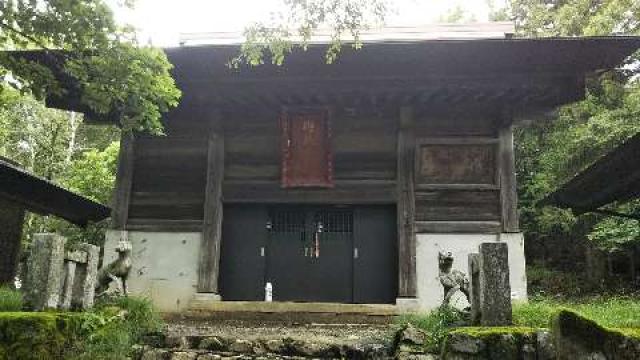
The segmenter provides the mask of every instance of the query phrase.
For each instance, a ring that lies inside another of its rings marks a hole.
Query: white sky
[[[260,21],[268,22],[273,12],[283,5],[281,0],[137,0],[134,11],[120,9],[116,9],[116,17],[120,22],[132,25],[138,30],[140,43],[151,43],[157,46],[174,46],[178,44],[179,35],[183,33],[229,31],[240,31],[251,22]],[[486,21],[489,9],[486,0],[390,0],[393,12],[387,17],[387,25],[400,25],[409,26],[422,25],[436,22],[439,17],[459,5],[468,12],[472,14],[477,21]],[[505,0],[494,0],[495,4],[502,4]]]

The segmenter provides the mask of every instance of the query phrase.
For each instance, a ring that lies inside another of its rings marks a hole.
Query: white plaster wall
[[[128,239],[132,244],[132,268],[128,282],[130,294],[150,298],[160,311],[171,312],[185,309],[196,293],[198,257],[202,233],[154,232],[126,232]],[[108,264],[117,258],[115,250],[123,232],[111,230],[107,232],[106,237],[104,259],[103,264]]]
[[[525,262],[524,251],[524,241],[522,233],[504,233],[500,234],[417,234],[416,265],[418,306],[420,311],[427,311],[437,307],[443,302],[443,290],[438,278],[439,271],[438,264],[438,255],[440,251],[451,252],[454,258],[453,268],[468,274],[468,254],[478,252],[478,248],[481,243],[502,241],[507,242],[510,273],[510,281],[513,300],[526,301],[527,297]]]

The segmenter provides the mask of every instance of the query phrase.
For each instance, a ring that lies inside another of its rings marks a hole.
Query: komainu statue
[[[121,295],[128,296],[127,279],[132,266],[131,255],[132,247],[130,241],[120,240],[115,250],[118,254],[118,258],[114,261],[101,269],[98,274],[98,278],[96,292],[98,296],[117,296]]]
[[[453,261],[453,257],[451,252],[439,252],[438,261],[439,259],[439,279],[443,287],[444,295],[443,305],[452,307],[463,312],[469,312],[470,308],[469,281],[465,273],[452,269]]]

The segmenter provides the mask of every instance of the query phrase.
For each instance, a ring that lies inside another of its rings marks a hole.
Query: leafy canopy
[[[115,116],[120,122],[124,130],[133,130],[162,133],[160,118],[162,113],[177,105],[180,95],[170,74],[171,65],[161,50],[137,45],[131,29],[118,27],[114,20],[113,12],[103,0],[0,0],[0,49],[5,50],[41,50],[47,66],[3,53],[0,59],[0,76],[4,75],[5,82],[13,86],[42,98],[49,94],[68,95],[66,88],[71,84],[62,82],[54,75],[58,73],[70,78],[70,83],[77,83],[81,102],[97,114]],[[132,6],[132,1],[126,1],[120,6]]]
[[[275,13],[273,22],[269,23],[260,22],[252,24],[246,28],[244,33],[246,40],[243,44],[240,55],[231,61],[232,66],[237,67],[243,63],[255,66],[263,64],[267,58],[274,64],[282,65],[286,56],[297,47],[305,49],[314,34],[319,30],[329,30],[331,41],[325,54],[327,63],[331,63],[335,61],[341,50],[345,37],[350,37],[351,46],[355,48],[361,48],[360,34],[362,30],[367,28],[373,24],[379,24],[383,22],[388,11],[388,0],[284,0],[286,11]]]
[[[518,187],[522,225],[527,234],[535,238],[558,236],[572,237],[581,236],[587,228],[586,237],[603,249],[612,250],[619,248],[630,242],[640,241],[637,221],[620,218],[609,218],[587,215],[576,218],[568,211],[549,208],[541,208],[536,205],[538,201],[619,144],[640,131],[640,86],[636,75],[638,58],[637,54],[628,59],[624,66],[604,74],[587,82],[587,91],[585,100],[561,108],[553,121],[535,123],[531,126],[518,130],[516,139],[517,155]],[[625,34],[640,34],[640,2],[633,0],[582,0],[560,1],[513,0],[506,11],[514,19],[519,35],[525,37],[552,36],[583,36]],[[626,204],[612,204],[614,210],[629,213],[640,213],[640,200]]]

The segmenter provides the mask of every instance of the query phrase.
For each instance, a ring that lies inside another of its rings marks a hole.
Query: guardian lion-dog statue
[[[119,254],[117,259],[101,269],[98,274],[96,291],[99,297],[107,295],[114,296],[120,296],[118,295],[128,296],[127,280],[132,266],[131,256],[132,246],[130,242],[121,240],[115,250]],[[115,282],[115,286],[110,285]]]

